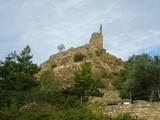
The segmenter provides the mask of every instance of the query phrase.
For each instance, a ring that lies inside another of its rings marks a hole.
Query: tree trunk
[[[158,93],[159,101],[160,99],[160,93],[159,88],[157,89]]]
[[[83,102],[83,98],[81,94],[81,105]]]
[[[153,102],[154,95],[154,91],[152,87],[152,89],[150,98],[150,102]]]
[[[130,96],[130,100],[131,104],[133,103],[132,98],[132,94],[130,90],[129,92]]]

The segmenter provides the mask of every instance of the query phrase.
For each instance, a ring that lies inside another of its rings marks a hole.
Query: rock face
[[[103,47],[103,43],[102,26],[100,28],[100,32],[93,33],[89,42],[89,43],[84,45],[77,48],[71,48],[66,51],[61,52],[50,56],[48,60],[41,64],[41,70],[38,75],[39,76],[46,71],[51,71],[54,77],[54,79],[57,83],[59,85],[62,87],[67,87],[72,85],[73,83],[74,73],[78,68],[81,62],[86,61],[90,61],[92,64],[92,69],[93,77],[95,78],[99,78],[107,85],[115,80],[120,70],[121,71],[124,67],[124,62],[120,59],[119,59],[114,56],[107,53]],[[113,94],[110,96],[114,96]],[[78,61],[77,59],[78,57]]]

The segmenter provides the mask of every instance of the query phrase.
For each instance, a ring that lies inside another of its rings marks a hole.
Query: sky
[[[121,59],[126,60],[134,54],[139,54],[147,52],[153,54],[160,54],[160,0],[0,0],[0,60],[2,60],[10,53],[14,51],[20,52],[26,45],[30,45],[32,51],[33,57],[33,62],[40,64],[47,60],[49,56],[58,53],[57,46],[64,43],[66,50],[72,47],[76,47],[81,46],[89,42],[92,33],[98,31],[101,23],[103,27],[103,35],[104,41],[103,46],[107,52]]]

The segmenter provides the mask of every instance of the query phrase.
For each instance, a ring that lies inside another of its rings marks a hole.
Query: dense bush
[[[30,53],[31,49],[28,45],[18,56],[15,52],[10,54],[6,57],[5,61],[0,61],[0,120],[94,120],[135,120],[130,115],[125,115],[119,116],[115,118],[110,118],[112,117],[104,115],[100,112],[98,113],[93,112],[93,109],[89,109],[89,107],[86,107],[88,103],[82,104],[81,103],[83,100],[79,98],[86,98],[89,96],[100,96],[103,94],[99,90],[99,88],[103,88],[104,86],[100,81],[92,78],[91,71],[91,63],[87,62],[83,63],[80,68],[75,74],[75,84],[74,88],[71,88],[72,91],[66,91],[72,94],[63,94],[62,90],[58,86],[54,79],[54,75],[49,71],[44,72],[41,77],[36,81],[35,76],[39,69],[37,65],[32,63],[32,56]],[[76,54],[75,57],[75,61],[79,61],[83,60],[84,56],[83,54]],[[102,110],[98,107],[94,107],[97,111]],[[55,67],[54,65],[51,67]]]
[[[0,61],[0,89],[8,91],[16,92],[25,91],[31,90],[31,89],[36,87],[37,85],[36,81],[35,80],[34,74],[36,74],[37,73],[39,69],[37,65],[32,63],[32,57],[31,50],[29,46],[27,46],[19,53],[21,54],[18,54],[15,52],[10,53],[5,59],[4,61]]]
[[[68,95],[75,96],[80,99],[81,99],[81,103],[88,101],[88,97],[91,96],[102,97],[103,95],[103,93],[98,89],[103,88],[105,88],[105,85],[98,79],[93,79],[92,77],[92,73],[91,69],[92,65],[91,62],[86,62],[86,61],[81,63],[79,68],[74,74],[74,82],[75,82],[73,86],[70,87],[65,89],[63,92],[64,94]]]
[[[30,103],[35,103],[33,102],[40,103],[46,103],[48,104],[60,106],[60,108],[64,108],[64,109],[68,108],[77,107],[80,105],[80,101],[79,100],[76,96],[72,96],[66,95],[67,96],[62,95],[62,91],[61,90],[57,84],[54,79],[54,75],[51,75],[53,74],[49,71],[44,72],[41,76],[40,79],[40,81],[41,81],[38,87],[31,92],[27,98],[27,102]]]
[[[4,111],[0,110],[0,120],[6,120],[7,118],[7,116],[2,112]]]
[[[121,73],[120,76],[120,81],[118,85],[117,86],[118,89],[120,90],[123,97],[128,98],[129,98],[131,95],[133,99],[140,99],[144,100],[157,101],[160,94],[160,93],[156,91],[159,91],[160,85],[160,56],[158,56],[150,57],[150,56],[146,54],[141,54],[143,55],[134,55],[131,57],[129,59],[126,63],[125,68]]]
[[[121,114],[123,115],[119,115],[116,117],[111,119],[114,120],[139,120],[141,119],[137,117],[133,117],[129,114]]]
[[[102,114],[98,114],[94,113],[87,109],[83,107],[74,109],[70,109],[66,110],[56,111],[51,107],[36,107],[38,108],[33,108],[27,111],[23,111],[21,112],[17,111],[15,114],[15,111],[7,111],[7,110],[2,113],[0,117],[1,120],[139,120],[138,118],[132,117],[128,114],[126,114],[120,115],[116,117],[112,117]]]
[[[11,108],[4,108],[0,110],[0,120],[18,120],[16,119],[19,114],[19,111],[16,110]]]
[[[85,56],[81,53],[78,53],[74,55],[74,61],[77,62],[82,61]]]

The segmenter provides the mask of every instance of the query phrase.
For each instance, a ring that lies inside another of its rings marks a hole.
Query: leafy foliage
[[[53,76],[52,76],[50,71],[47,71],[43,73],[40,78],[40,83],[38,87],[33,90],[31,95],[29,99],[29,102],[44,103],[46,103],[55,104],[60,93],[60,90],[56,84],[54,80]]]
[[[141,54],[143,55],[136,55],[138,56],[133,55],[127,62],[125,68],[125,70],[121,72],[120,79],[121,83],[120,81],[118,88],[121,90],[122,96],[130,98],[129,97],[129,90],[132,94],[132,97],[135,99],[143,99],[153,101],[151,100],[156,100],[158,99],[158,95],[155,92],[159,89],[160,85],[160,57],[158,56],[156,56],[153,58],[146,54]]]
[[[35,81],[34,74],[38,72],[38,67],[35,63],[34,65],[31,60],[33,56],[30,54],[31,50],[29,46],[25,46],[27,47],[23,49],[19,56],[18,54],[17,56],[16,52],[12,53],[7,56],[5,61],[2,62],[1,60],[0,65],[0,85],[1,89],[12,91],[25,91],[35,87],[37,85]]]
[[[64,44],[61,44],[57,46],[57,48],[61,53],[65,48]]]
[[[77,62],[82,61],[85,56],[81,53],[78,53],[74,55],[74,61]]]
[[[86,108],[82,107],[78,109],[76,108],[69,109],[67,110],[55,111],[54,107],[50,107],[52,106],[48,107],[36,107],[31,109],[27,111],[18,112],[20,111],[14,112],[16,111],[6,110],[2,113],[0,113],[0,119],[5,120],[38,120],[140,120],[139,118],[133,117],[128,114],[123,114],[116,117],[112,117],[107,115],[101,114],[96,114]]]
[[[33,64],[31,58],[32,60],[31,50],[29,46],[26,46],[21,52],[19,55],[15,52],[10,53],[5,59],[4,61],[0,61],[0,90],[1,90],[0,94],[0,98],[2,98],[2,101],[0,102],[0,106],[7,106],[12,105],[15,99],[20,99],[17,97],[24,96],[22,97],[23,99],[26,93],[27,95],[27,91],[29,91],[33,88],[35,88],[38,84],[35,80],[34,74],[38,72],[39,68],[38,68],[37,64]]]
[[[41,75],[40,80],[41,81],[38,87],[34,89],[28,98],[28,102],[30,103],[34,103],[34,102],[42,104],[46,103],[49,104],[57,106],[60,106],[56,109],[62,109],[62,108],[64,109],[69,108],[76,107],[80,105],[80,102],[79,102],[77,97],[75,96],[62,96],[61,90],[57,84],[54,79],[54,75],[49,71],[46,71]]]
[[[69,88],[64,91],[65,94],[75,95],[76,96],[82,100],[83,101],[87,100],[89,96],[93,96],[102,97],[103,95],[104,94],[99,91],[99,88],[103,88],[105,87],[103,83],[98,79],[93,79],[92,76],[91,67],[91,63],[89,62],[83,62],[80,66],[80,67],[74,74],[74,79],[75,83],[74,86]]]
[[[82,63],[79,69],[75,72],[75,76],[74,78],[75,82],[74,86],[62,92],[54,80],[54,75],[49,71],[44,72],[39,80],[35,80],[34,74],[36,74],[39,69],[37,65],[32,63],[32,58],[30,46],[26,46],[19,55],[15,51],[7,56],[4,61],[0,61],[0,119],[5,120],[50,120],[81,120],[87,120],[91,119],[98,120],[125,120],[123,119],[132,120],[136,120],[128,115],[124,115],[114,118],[101,114],[96,114],[90,109],[84,105],[81,105],[79,100],[82,96],[84,102],[90,96],[100,96],[104,95],[99,91],[99,88],[103,88],[105,86],[98,80],[92,78],[91,66],[91,62],[86,62]],[[61,94],[65,92],[68,94]]]

